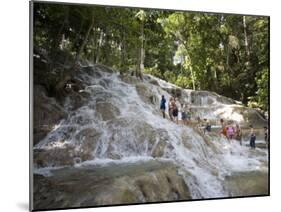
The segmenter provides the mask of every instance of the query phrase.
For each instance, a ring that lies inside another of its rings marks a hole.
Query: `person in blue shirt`
[[[166,100],[163,94],[161,99],[160,106],[160,110],[162,111],[163,117],[164,118],[165,118],[165,114],[166,104]]]

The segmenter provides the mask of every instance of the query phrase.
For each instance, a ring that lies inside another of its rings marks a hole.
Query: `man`
[[[163,94],[162,97],[160,104],[160,110],[162,111],[163,117],[164,118],[165,118],[165,114],[166,104],[166,100]]]

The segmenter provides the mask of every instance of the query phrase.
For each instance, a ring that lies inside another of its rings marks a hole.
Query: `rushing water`
[[[66,99],[64,107],[68,114],[67,118],[58,123],[49,134],[34,147],[34,151],[63,151],[65,154],[56,154],[56,161],[51,157],[44,158],[47,165],[40,166],[35,163],[34,172],[48,176],[55,175],[56,171],[62,169],[66,166],[77,167],[113,166],[111,164],[136,164],[142,161],[146,162],[156,160],[173,162],[178,168],[178,172],[183,178],[190,191],[192,199],[226,197],[230,195],[229,187],[225,186],[225,181],[228,177],[238,173],[253,172],[260,172],[267,173],[268,154],[267,149],[259,148],[251,151],[247,145],[248,141],[244,140],[242,146],[235,140],[229,141],[217,133],[204,134],[196,128],[176,124],[167,119],[163,119],[159,110],[159,102],[162,94],[168,99],[170,95],[167,89],[175,88],[175,86],[151,76],[146,76],[144,82],[140,83],[126,80],[116,73],[105,72],[98,65],[89,70],[77,72],[77,79],[83,82],[85,88],[79,92],[86,95],[86,99],[82,106],[74,109],[72,98]],[[198,116],[212,120],[217,120],[221,118],[230,119],[240,122],[245,121],[241,114],[233,110],[233,106],[242,107],[238,104],[220,102],[215,94],[196,97],[199,99],[191,100],[191,90],[183,90],[182,100],[191,105],[194,117]],[[74,162],[67,165],[61,162],[65,160],[71,160]],[[152,79],[157,81],[159,85],[149,83]],[[141,89],[136,89],[139,84]],[[264,143],[261,139],[258,143]]]

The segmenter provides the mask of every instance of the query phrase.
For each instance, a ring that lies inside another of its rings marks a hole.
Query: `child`
[[[234,130],[232,126],[230,125],[228,125],[226,129],[227,129],[227,138],[229,139],[233,139],[234,134]]]

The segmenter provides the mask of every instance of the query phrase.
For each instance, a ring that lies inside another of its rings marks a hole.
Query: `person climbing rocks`
[[[187,119],[189,124],[191,121],[191,117],[192,115],[191,108],[189,108],[186,113]]]
[[[255,149],[255,144],[256,136],[255,131],[252,125],[250,125],[250,147],[254,149]]]
[[[207,132],[211,132],[211,126],[210,122],[206,119],[204,119],[204,134]]]
[[[224,119],[221,118],[220,121],[221,126],[223,127],[224,125]]]
[[[226,128],[227,138],[229,139],[233,139],[234,135],[234,129],[232,125],[228,125]]]
[[[224,135],[226,138],[227,136],[227,128],[223,119],[220,119],[221,127],[221,132],[220,133]]]
[[[165,118],[165,114],[166,104],[166,100],[163,94],[161,99],[160,106],[160,110],[162,111],[163,117],[164,118]]]
[[[186,106],[182,104],[181,105],[181,109],[182,109],[181,113],[181,117],[182,119],[183,125],[187,125],[187,119]]]
[[[173,107],[172,111],[173,119],[178,125],[178,108],[176,104],[176,100],[175,99],[172,103],[172,109]]]
[[[266,125],[264,128],[264,138],[266,145],[267,149],[268,147],[268,129]]]
[[[172,122],[173,120],[173,109],[174,101],[173,97],[170,97],[168,105],[168,110],[169,116],[171,120]]]
[[[242,145],[242,132],[240,127],[238,123],[236,123],[235,130],[235,139],[240,142],[241,147]]]

